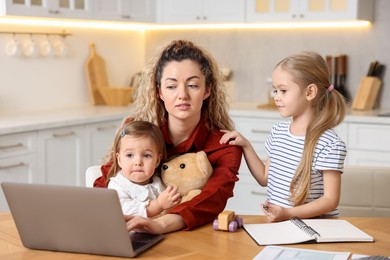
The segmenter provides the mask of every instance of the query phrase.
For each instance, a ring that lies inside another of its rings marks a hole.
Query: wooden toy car
[[[220,230],[232,232],[236,232],[239,227],[240,229],[243,225],[243,221],[242,218],[236,215],[234,211],[223,211],[218,215],[218,219],[214,219],[213,226],[214,230]]]

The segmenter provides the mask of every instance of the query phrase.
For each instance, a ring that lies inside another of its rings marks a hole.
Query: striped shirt
[[[290,192],[290,184],[301,159],[305,140],[305,136],[295,136],[291,134],[290,129],[291,121],[275,123],[266,142],[265,147],[269,155],[270,163],[268,174],[267,194],[267,198],[270,203],[285,207],[293,207],[293,203],[289,200]],[[310,191],[305,203],[310,202],[323,196],[324,191],[322,170],[336,170],[342,172],[345,158],[347,152],[345,144],[337,135],[333,130],[327,130],[322,134],[317,143],[313,159],[311,176]],[[339,214],[337,208],[323,215],[330,216],[335,216]]]

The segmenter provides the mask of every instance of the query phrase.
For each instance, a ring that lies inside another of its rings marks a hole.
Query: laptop
[[[118,197],[117,192],[111,189],[52,185],[3,182],[1,185],[23,244],[26,248],[34,249],[103,255],[126,257],[135,257],[163,239],[165,235],[157,235],[142,233],[128,232],[125,223]]]

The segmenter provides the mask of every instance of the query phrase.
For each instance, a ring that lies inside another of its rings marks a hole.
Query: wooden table
[[[161,242],[146,252],[137,257],[143,259],[251,259],[261,251],[263,247],[256,244],[247,234],[244,230],[240,229],[238,232],[232,233],[221,231],[214,231],[211,224],[209,224],[191,231],[180,231],[171,233]],[[383,255],[390,256],[390,218],[349,218],[343,218],[350,222],[375,238],[375,243],[341,243],[289,245],[289,247],[295,247],[318,250],[337,251],[342,252],[344,251],[358,254],[377,255]],[[115,259],[113,257],[55,252],[36,250],[31,250],[23,247],[21,242],[11,215],[7,212],[0,212],[0,259],[92,259]],[[264,216],[243,216],[244,223],[261,223],[265,221]]]

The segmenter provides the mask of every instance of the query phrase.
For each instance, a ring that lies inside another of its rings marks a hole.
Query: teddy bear
[[[161,173],[161,177],[163,181],[166,185],[175,185],[182,196],[181,203],[188,201],[199,194],[204,186],[211,175],[213,171],[212,165],[210,163],[205,152],[203,151],[193,153],[186,153],[173,158],[166,162],[162,166]]]

